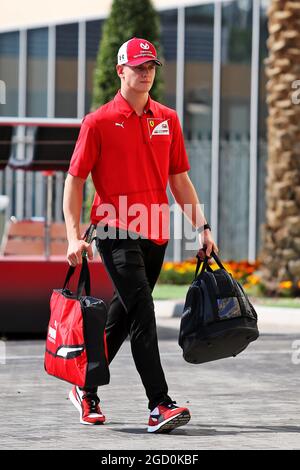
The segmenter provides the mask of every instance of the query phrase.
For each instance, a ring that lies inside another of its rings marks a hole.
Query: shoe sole
[[[103,425],[105,421],[105,419],[104,417],[104,421],[100,421],[94,422],[93,423],[87,422],[82,419],[82,410],[81,406],[78,402],[74,396],[74,395],[71,390],[69,394],[69,398],[72,403],[79,412],[80,416],[80,423],[84,425]]]
[[[171,418],[166,422],[161,424],[160,428],[155,427],[154,431],[151,427],[148,427],[148,432],[151,433],[169,433],[176,428],[182,426],[186,424],[190,421],[191,417],[190,413],[187,411],[185,411]]]

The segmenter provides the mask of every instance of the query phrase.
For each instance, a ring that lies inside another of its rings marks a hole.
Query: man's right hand
[[[93,259],[93,255],[92,246],[83,240],[77,239],[69,242],[67,254],[67,258],[69,265],[73,266],[74,267],[82,263],[82,254],[85,250],[86,251],[88,255],[88,259],[91,260]]]

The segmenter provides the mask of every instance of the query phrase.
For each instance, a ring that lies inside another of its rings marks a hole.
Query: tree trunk
[[[292,292],[298,295],[300,291],[300,155],[300,1],[272,0],[268,12],[269,38],[267,43],[270,56],[266,59],[267,91],[267,101],[269,110],[268,119],[268,155],[266,189],[266,222],[263,228],[263,247],[260,257],[262,261],[262,280],[266,287],[269,294],[278,294],[280,281],[292,281]]]

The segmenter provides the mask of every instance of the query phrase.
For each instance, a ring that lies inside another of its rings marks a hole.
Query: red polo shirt
[[[165,243],[169,238],[169,210],[167,192],[168,175],[182,173],[190,169],[178,116],[175,111],[149,98],[142,116],[138,116],[119,91],[113,100],[86,116],[83,120],[79,135],[70,164],[69,174],[85,179],[91,173],[96,192],[91,213],[92,222],[110,225],[141,234],[159,244]]]

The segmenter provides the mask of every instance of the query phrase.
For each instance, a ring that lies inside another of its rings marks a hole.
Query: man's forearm
[[[195,189],[191,181],[187,181],[183,187],[171,187],[172,193],[177,203],[178,203],[192,225],[197,228],[202,226],[207,223],[207,221],[201,208],[200,202]]]
[[[75,178],[70,175],[68,175],[65,182],[64,194],[63,203],[63,209],[66,226],[67,234],[67,238],[69,242],[75,239],[80,239],[80,216],[82,207],[83,195],[83,182]]]

